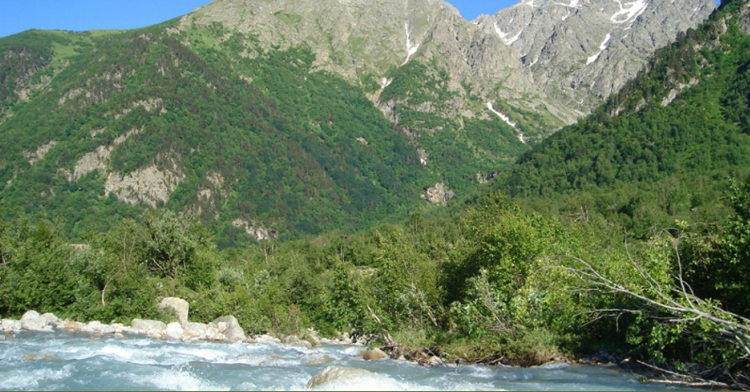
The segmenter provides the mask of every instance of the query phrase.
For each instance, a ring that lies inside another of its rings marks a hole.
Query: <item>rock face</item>
[[[456,196],[455,192],[449,190],[446,185],[442,183],[439,183],[434,186],[427,189],[423,197],[426,201],[432,204],[442,204],[444,205],[454,197]]]
[[[219,0],[199,9],[183,18],[181,28],[186,29],[194,23],[205,26],[215,22],[223,23],[228,29],[256,35],[261,46],[266,50],[276,47],[282,50],[296,46],[308,46],[316,56],[315,67],[336,73],[357,85],[363,80],[381,88],[368,95],[394,123],[399,121],[401,105],[407,104],[407,96],[393,100],[380,100],[381,93],[393,82],[392,71],[414,62],[434,65],[429,74],[445,73],[445,89],[455,97],[446,106],[435,101],[420,102],[414,109],[448,118],[467,112],[472,116],[483,113],[472,105],[469,96],[480,97],[484,100],[511,99],[510,105],[536,112],[542,110],[569,124],[576,115],[545,96],[533,82],[532,74],[522,63],[514,50],[506,45],[494,32],[490,33],[465,20],[453,6],[443,0],[323,0],[315,2],[288,0],[267,1],[263,0]],[[540,109],[539,103],[544,103],[546,108]]]
[[[678,33],[696,26],[707,18],[716,6],[711,0],[534,0],[523,0],[517,5],[500,11],[492,16],[480,16],[474,23],[486,32],[495,34],[516,52],[515,56],[533,75],[533,79],[552,98],[585,112],[598,105],[612,93],[617,91],[640,70],[650,55],[657,49],[673,41]]]
[[[333,381],[340,381],[363,376],[375,376],[375,374],[365,370],[359,369],[347,368],[335,366],[330,366],[314,376],[309,380],[306,386],[307,389],[312,389],[323,385]]]
[[[170,309],[174,310],[177,315],[179,321],[182,326],[188,323],[189,309],[189,302],[179,298],[169,297],[165,298],[160,302],[159,307],[163,309]]]
[[[238,320],[233,316],[225,316],[216,319],[209,325],[216,327],[219,333],[223,334],[228,340],[233,341],[241,341],[247,339],[244,330],[240,326]]]

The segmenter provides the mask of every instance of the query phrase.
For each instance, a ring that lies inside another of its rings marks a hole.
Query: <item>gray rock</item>
[[[516,57],[532,72],[534,82],[540,85],[553,100],[567,101],[573,107],[583,112],[590,111],[637,74],[655,50],[674,41],[678,33],[695,27],[707,18],[716,6],[711,0],[647,0],[643,2],[622,1],[622,6],[610,0],[573,0],[557,1],[523,0],[518,5],[501,10],[493,16],[480,16],[475,22],[484,32],[497,34],[517,53]]]
[[[83,327],[79,329],[83,332],[99,334],[111,334],[115,333],[115,329],[113,326],[104,324],[98,321],[92,321],[87,324],[83,325]]]
[[[310,349],[312,348],[312,344],[308,341],[302,340],[295,336],[288,336],[280,341],[282,342],[282,343],[290,346],[303,348]]]
[[[388,354],[377,348],[375,348],[365,352],[363,355],[363,359],[366,361],[370,361],[384,359],[389,358]]]
[[[184,335],[190,337],[201,338],[205,337],[208,327],[206,324],[191,322],[187,322],[183,327],[184,331]]]
[[[49,325],[49,321],[45,318],[41,317],[38,312],[34,311],[30,311],[25,313],[21,319],[21,325],[22,329],[30,331],[43,332],[52,332],[53,328]]]
[[[131,327],[135,333],[144,333],[151,334],[159,332],[163,332],[166,328],[166,324],[160,321],[134,319],[131,323]]]
[[[41,317],[39,313],[35,311],[27,311],[22,317],[20,321],[23,322],[27,321],[31,321],[39,319]]]
[[[160,302],[159,307],[163,309],[173,309],[177,315],[180,324],[184,326],[188,322],[189,310],[189,302],[179,298],[169,297],[165,298]]]
[[[15,333],[19,332],[22,328],[22,325],[21,321],[7,319],[3,319],[0,323],[2,327],[2,331],[6,333]]]
[[[235,317],[230,315],[218,318],[211,323],[214,327],[218,329],[218,332],[224,335],[228,341],[242,341],[246,339],[246,336],[244,331]]]
[[[47,320],[49,325],[56,328],[57,327],[61,324],[61,320],[55,315],[51,313],[46,313],[40,316],[40,317],[45,319]]]
[[[330,366],[325,369],[311,378],[308,382],[306,386],[307,389],[312,389],[326,384],[333,381],[340,381],[349,380],[364,376],[377,376],[373,373],[365,370],[334,366]]]
[[[456,196],[455,192],[449,190],[444,183],[439,183],[434,186],[427,189],[423,197],[426,201],[432,204],[442,204],[444,205],[454,197]]]
[[[182,339],[184,335],[184,331],[180,323],[174,323],[170,323],[167,327],[164,332],[165,335],[172,339]]]

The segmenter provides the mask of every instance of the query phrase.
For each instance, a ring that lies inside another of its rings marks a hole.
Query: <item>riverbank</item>
[[[183,323],[175,322],[167,324],[160,321],[134,319],[129,327],[121,323],[104,324],[96,320],[87,323],[60,319],[52,313],[40,314],[35,311],[28,311],[20,320],[0,319],[0,340],[13,340],[21,332],[44,333],[61,332],[68,336],[86,335],[97,338],[124,340],[147,338],[156,342],[171,342],[187,344],[218,343],[245,343],[257,346],[276,346],[309,351],[329,347],[359,347],[354,351],[348,351],[351,356],[367,362],[376,362],[386,359],[407,363],[414,363],[424,368],[458,368],[475,365],[485,365],[489,369],[530,369],[563,370],[573,366],[589,366],[600,365],[604,369],[615,369],[632,374],[645,384],[659,384],[697,388],[730,388],[727,384],[710,381],[691,381],[674,374],[670,377],[669,372],[629,358],[622,359],[604,352],[575,359],[561,358],[552,358],[548,361],[531,366],[514,366],[517,360],[500,356],[490,356],[483,358],[458,358],[455,354],[440,351],[435,348],[411,349],[392,344],[377,348],[369,348],[348,338],[338,339],[318,338],[313,331],[303,339],[293,335],[281,338],[270,335],[260,335],[246,336],[233,316],[224,316],[207,324],[188,322]],[[352,374],[359,375],[360,370],[336,369],[333,373],[325,371],[317,378],[329,383],[331,374],[345,379]],[[306,360],[309,365],[320,365],[332,363],[332,357],[323,356]],[[23,356],[25,360],[45,359],[50,360],[58,357],[40,354]],[[279,356],[272,355],[267,359],[280,360]],[[309,382],[313,384],[314,376]]]
[[[3,339],[8,335],[15,335],[23,331],[45,333],[60,331],[75,333],[89,334],[93,337],[110,337],[120,339],[126,339],[128,335],[147,337],[151,339],[177,341],[185,343],[204,342],[219,342],[232,343],[236,342],[270,344],[283,344],[295,347],[310,348],[321,345],[357,345],[346,336],[339,339],[318,338],[314,331],[309,331],[305,339],[294,336],[288,336],[280,339],[271,335],[247,335],[235,317],[231,315],[220,317],[209,323],[203,323],[189,322],[187,318],[187,310],[176,312],[181,320],[177,322],[165,323],[161,321],[133,319],[129,326],[119,323],[106,324],[99,321],[81,322],[66,319],[62,319],[51,313],[40,314],[35,311],[27,311],[20,320],[8,319],[0,319],[0,329]]]

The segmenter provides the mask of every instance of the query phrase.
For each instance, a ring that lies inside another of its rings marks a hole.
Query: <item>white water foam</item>
[[[131,380],[134,384],[141,385],[145,387],[167,390],[190,391],[229,391],[228,387],[215,384],[200,378],[187,371],[170,369],[148,377],[144,378],[137,375],[132,375]]]
[[[46,381],[56,381],[71,377],[71,369],[67,366],[60,370],[46,369],[42,369],[29,371],[25,369],[15,370],[4,375],[4,379],[0,383],[0,388],[7,390],[29,390],[40,389],[40,386]]]

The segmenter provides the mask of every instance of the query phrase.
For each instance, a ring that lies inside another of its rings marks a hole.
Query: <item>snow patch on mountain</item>
[[[589,65],[593,63],[598,60],[602,53],[607,49],[607,45],[611,38],[611,34],[608,33],[603,42],[600,46],[600,48],[599,52],[594,55],[589,57],[587,61],[586,65]]]

